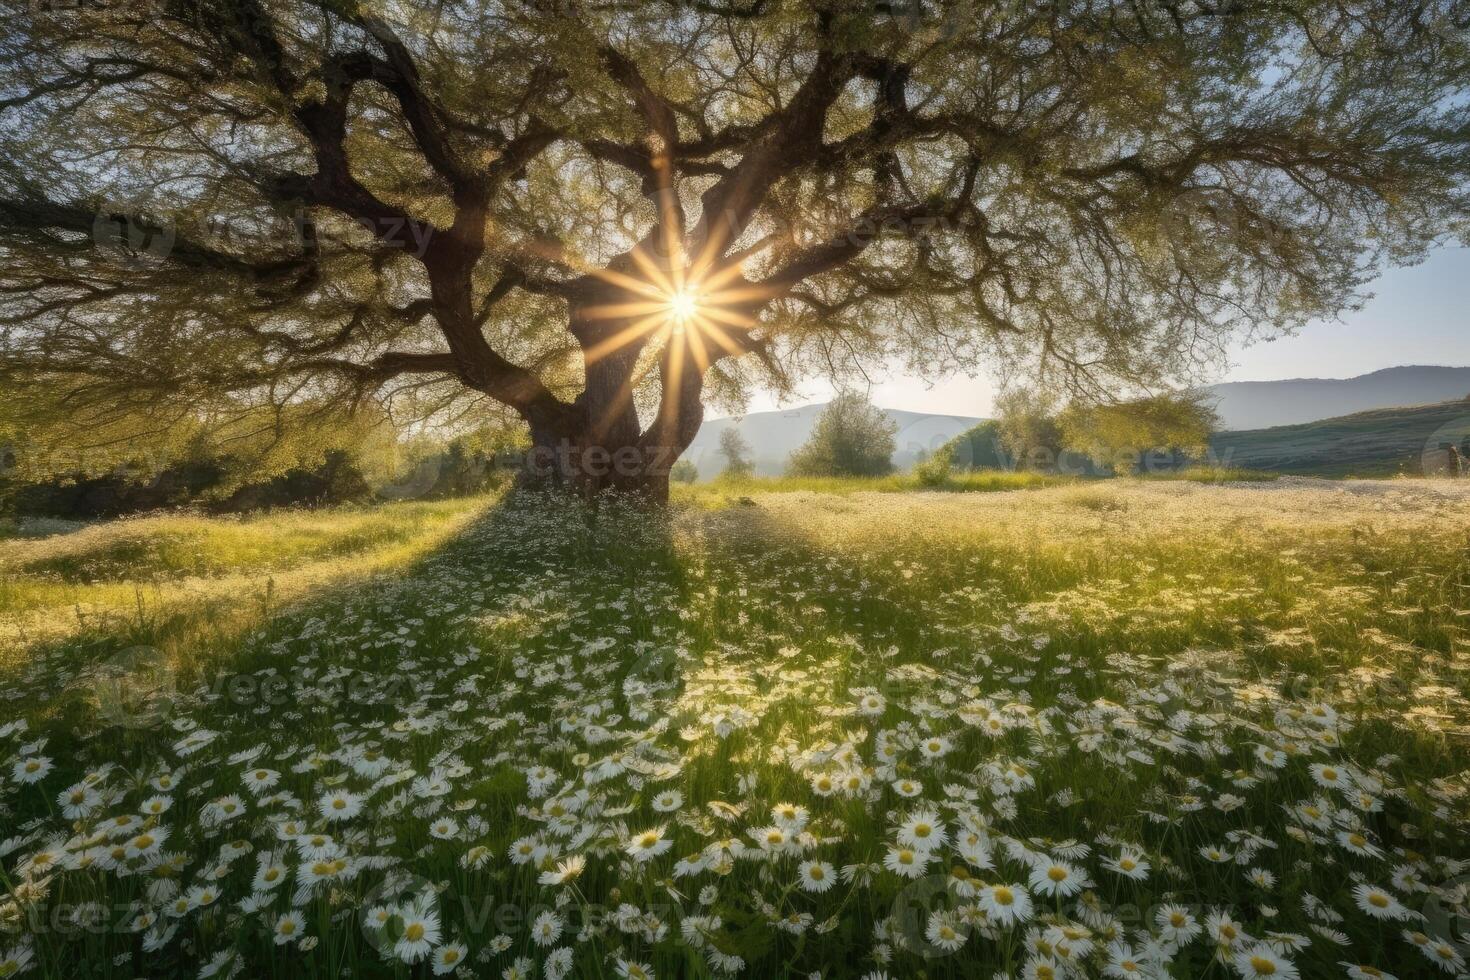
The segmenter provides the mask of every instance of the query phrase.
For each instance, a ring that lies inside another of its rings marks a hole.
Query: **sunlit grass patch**
[[[953,472],[941,482],[928,484],[909,472],[879,477],[754,477],[734,478],[722,476],[706,483],[675,485],[672,493],[677,501],[705,504],[722,504],[746,495],[782,493],[811,493],[844,495],[856,493],[895,493],[919,491],[954,492],[998,492],[1049,487],[1074,482],[1072,478],[1050,474],[1016,471]]]
[[[399,568],[428,552],[486,506],[487,498],[276,512],[245,517],[151,516],[105,523],[42,538],[16,538],[0,545],[0,669],[15,669],[36,647],[122,634],[134,644],[187,647],[242,629],[309,590],[369,573]]]

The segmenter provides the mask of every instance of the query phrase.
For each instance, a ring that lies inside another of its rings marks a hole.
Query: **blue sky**
[[[1442,249],[1418,266],[1388,270],[1368,288],[1374,295],[1362,310],[1335,322],[1314,322],[1292,337],[1248,347],[1237,345],[1230,352],[1231,366],[1214,381],[1273,380],[1304,377],[1344,378],[1402,364],[1470,366],[1470,248]],[[883,407],[937,414],[984,416],[990,413],[996,386],[991,378],[956,377],[932,384],[926,380],[892,372],[869,393],[875,403]],[[828,400],[832,388],[818,379],[802,385],[800,396],[780,404],[793,405]],[[763,411],[781,407],[767,392],[754,395],[747,411]]]

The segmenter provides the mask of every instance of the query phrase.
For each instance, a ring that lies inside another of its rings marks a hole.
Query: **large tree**
[[[1231,331],[1278,330],[1350,306],[1378,262],[1412,260],[1447,233],[1465,233],[1467,154],[1465,7],[1449,0],[1120,0],[858,3],[841,0],[125,0],[80,4],[8,0],[0,52],[0,385],[55,392],[81,427],[126,410],[179,419],[210,402],[409,398],[442,414],[487,397],[527,421],[547,476],[592,491],[611,486],[666,493],[668,468],[700,426],[703,402],[816,369],[838,374],[898,352],[918,369],[1020,356],[1082,390],[1161,381],[1197,366]]]

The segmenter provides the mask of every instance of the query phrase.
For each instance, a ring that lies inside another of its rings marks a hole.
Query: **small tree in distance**
[[[1056,466],[1063,442],[1061,429],[1057,421],[1058,403],[1055,394],[1038,389],[1016,388],[1001,393],[996,400],[996,436],[1012,467],[1017,469],[1050,470]]]
[[[838,395],[822,412],[808,441],[791,455],[787,473],[796,476],[882,476],[894,470],[891,458],[896,447],[895,440],[896,425],[864,396],[853,392],[846,392]]]
[[[720,453],[726,458],[727,464],[723,475],[733,478],[746,478],[752,474],[753,465],[749,457],[751,448],[748,442],[737,429],[732,427],[724,430],[720,438]]]
[[[1210,435],[1219,427],[1219,417],[1202,392],[1160,394],[1119,403],[1098,405],[1072,404],[1061,414],[1058,420],[1064,445],[1087,455],[1103,468],[1118,472],[1136,472],[1155,464],[1174,469],[1180,453],[1197,455],[1207,447]],[[1160,453],[1162,458],[1152,461],[1149,454]]]
[[[692,484],[696,482],[699,475],[697,467],[691,460],[681,459],[676,462],[671,469],[670,478],[674,483]]]

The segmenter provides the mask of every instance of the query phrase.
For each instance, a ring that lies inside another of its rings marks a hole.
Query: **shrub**
[[[922,487],[941,487],[949,482],[954,463],[954,446],[952,441],[941,447],[931,456],[916,464],[912,471],[915,481]]]
[[[808,441],[791,455],[787,474],[795,476],[883,476],[893,471],[891,458],[895,448],[895,424],[864,396],[850,392],[840,394],[828,404],[819,417]]]
[[[749,458],[750,445],[737,429],[730,427],[720,433],[720,453],[725,456],[727,463],[723,475],[733,478],[747,478],[753,473],[753,465]]]

